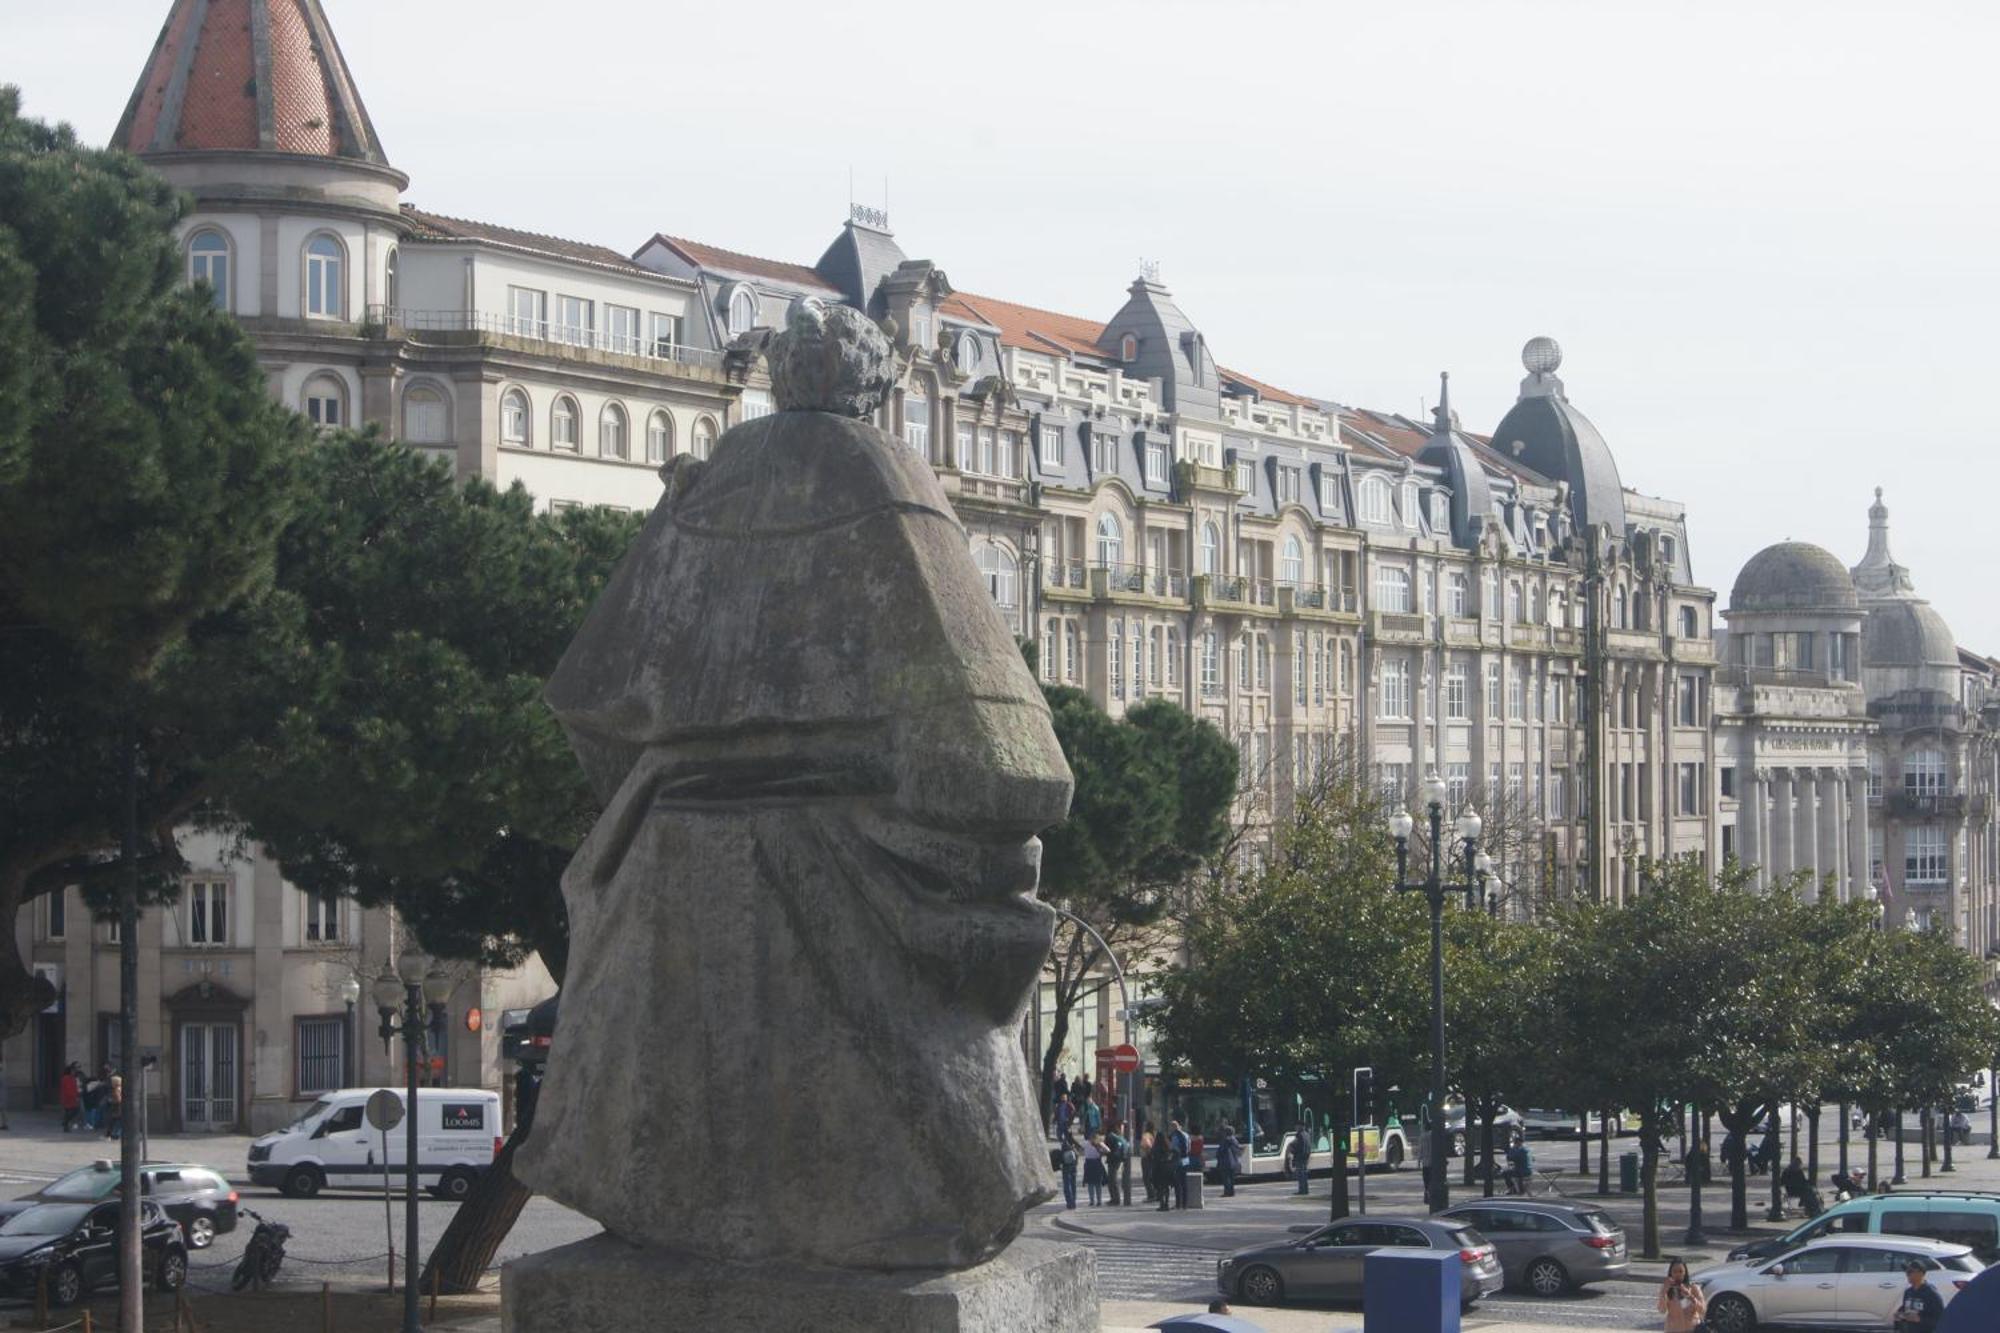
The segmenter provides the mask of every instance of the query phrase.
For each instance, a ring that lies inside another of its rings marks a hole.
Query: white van
[[[407,1125],[400,1123],[385,1136],[365,1121],[365,1105],[374,1093],[384,1090],[403,1102],[404,1089],[357,1088],[322,1095],[292,1126],[257,1138],[249,1147],[247,1167],[253,1184],[276,1187],[290,1197],[311,1197],[327,1186],[381,1188],[386,1163],[392,1186],[401,1182],[406,1163]],[[463,1199],[503,1146],[499,1093],[481,1089],[419,1088],[418,1093],[418,1184],[444,1199]]]

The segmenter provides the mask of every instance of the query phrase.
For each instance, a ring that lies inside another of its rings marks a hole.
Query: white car
[[[1576,1138],[1580,1116],[1579,1112],[1554,1108],[1527,1108],[1521,1112],[1521,1123],[1527,1136],[1543,1138]],[[1603,1125],[1603,1114],[1594,1110],[1588,1114],[1588,1132],[1593,1137],[1599,1134]],[[1623,1113],[1613,1117],[1612,1132],[1615,1136],[1623,1136],[1627,1131]]]
[[[1750,1333],[1761,1326],[1818,1328],[1826,1325],[1888,1328],[1907,1284],[1905,1266],[1914,1259],[1930,1269],[1927,1279],[1946,1303],[1983,1267],[1968,1246],[1892,1235],[1860,1234],[1818,1239],[1770,1260],[1730,1263],[1695,1272],[1691,1278],[1707,1295],[1707,1327],[1717,1333]]]

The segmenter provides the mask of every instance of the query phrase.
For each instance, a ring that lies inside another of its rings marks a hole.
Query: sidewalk
[[[10,1128],[0,1132],[0,1191],[14,1195],[25,1191],[5,1188],[15,1184],[40,1184],[97,1159],[118,1160],[121,1141],[79,1128],[66,1134],[61,1131],[59,1111],[9,1111]],[[147,1139],[147,1158],[156,1161],[190,1161],[210,1166],[238,1185],[245,1184],[247,1152],[253,1136],[230,1134],[152,1134]]]

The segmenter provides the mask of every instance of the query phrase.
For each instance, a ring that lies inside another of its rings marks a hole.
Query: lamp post
[[[1430,912],[1431,948],[1432,1034],[1430,1136],[1426,1185],[1429,1211],[1437,1212],[1449,1207],[1448,1140],[1446,1125],[1445,1036],[1442,939],[1442,912],[1446,893],[1465,893],[1468,907],[1477,905],[1486,875],[1478,863],[1478,841],[1484,824],[1476,810],[1468,808],[1455,822],[1454,831],[1462,852],[1465,881],[1446,884],[1443,827],[1444,805],[1448,788],[1434,771],[1425,778],[1421,791],[1427,807],[1430,837],[1429,873],[1420,881],[1407,879],[1408,842],[1415,822],[1406,810],[1397,812],[1389,821],[1396,846],[1397,867],[1396,892],[1417,891],[1424,893]]]
[[[418,1074],[427,1032],[430,1005],[444,1003],[453,988],[453,979],[413,949],[403,950],[393,972],[385,969],[370,989],[380,1017],[379,1033],[387,1049],[390,1037],[400,1034],[404,1040],[406,1085],[404,1116],[406,1154],[405,1173],[406,1199],[404,1317],[401,1333],[421,1333],[415,1257],[419,1245],[418,1210],[419,1153],[418,1142]]]
[[[342,983],[341,992],[346,1014],[346,1022],[343,1032],[343,1063],[342,1078],[344,1087],[351,1088],[357,1084],[356,1070],[358,1062],[359,1036],[356,1021],[356,1008],[362,989],[359,979],[351,974]]]

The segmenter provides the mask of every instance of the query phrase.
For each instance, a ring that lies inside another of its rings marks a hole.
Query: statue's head
[[[795,306],[786,329],[774,339],[767,353],[775,401],[780,411],[816,411],[863,419],[874,415],[893,383],[894,352],[883,332],[862,313],[844,304],[826,308],[803,300]]]

